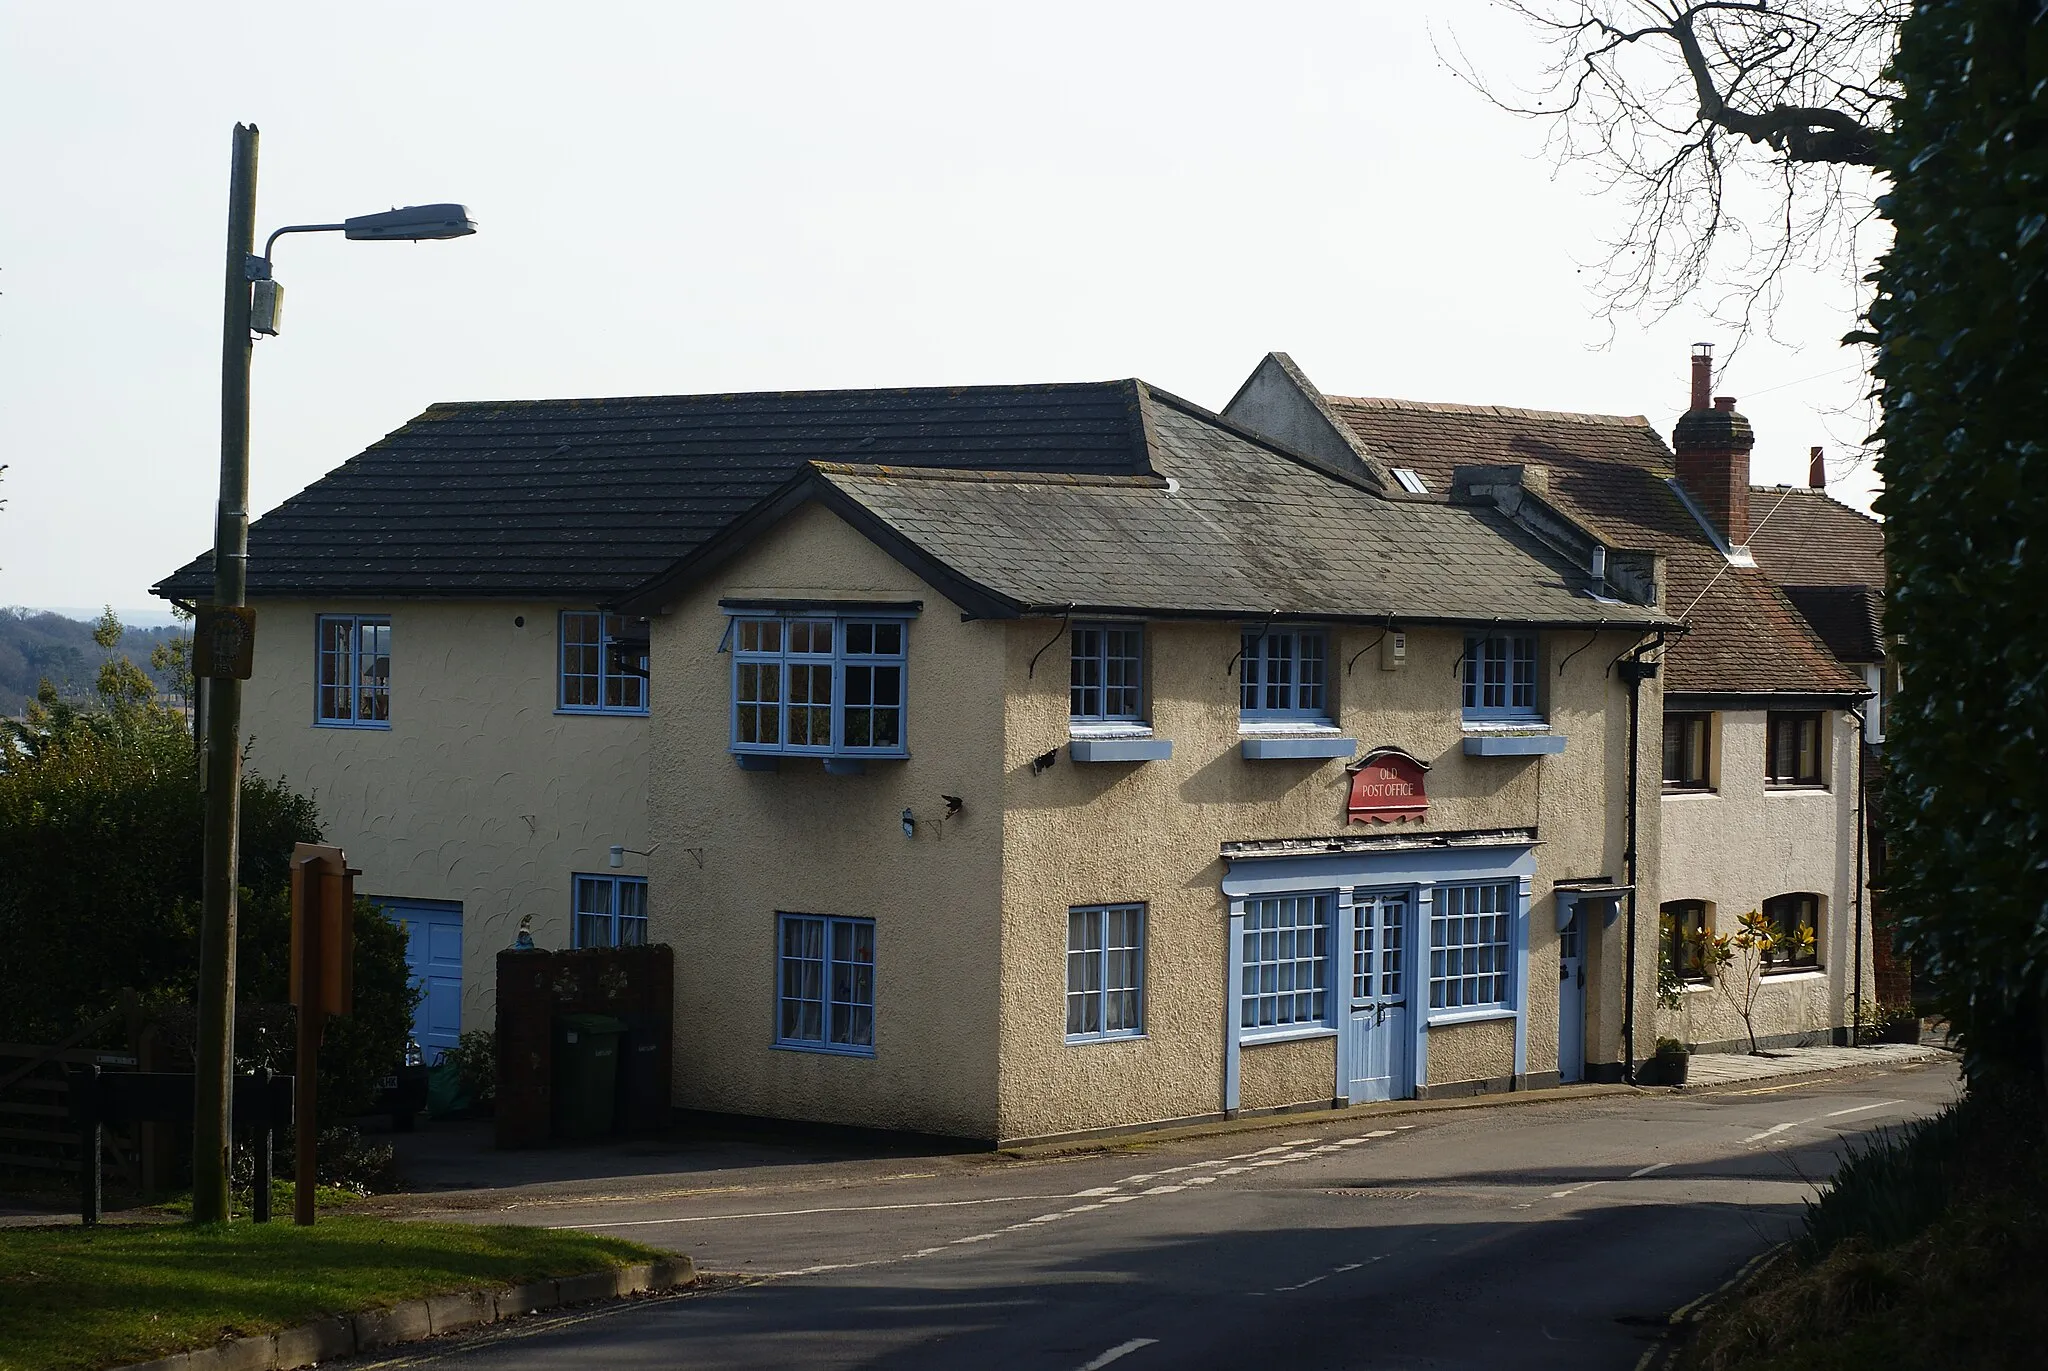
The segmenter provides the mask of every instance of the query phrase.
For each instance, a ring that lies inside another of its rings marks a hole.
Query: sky
[[[1102,379],[1132,376],[1219,409],[1266,351],[1286,351],[1325,392],[1645,415],[1666,432],[1686,401],[1688,344],[1733,336],[1694,309],[1610,328],[1591,288],[1602,237],[1620,229],[1612,196],[1544,159],[1541,129],[1497,110],[1458,81],[1435,50],[1453,36],[1476,66],[1510,80],[1534,74],[1544,55],[1520,25],[1479,0],[1229,3],[842,4],[356,3],[340,6],[0,1],[0,457],[0,605],[159,608],[147,588],[209,544],[218,478],[221,287],[231,129],[239,119],[261,127],[258,232],[415,203],[467,203],[477,236],[426,244],[349,243],[336,234],[285,237],[274,260],[286,293],[282,335],[257,343],[252,388],[252,510],[268,510],[435,401]],[[1718,381],[1756,426],[1755,480],[1804,483],[1810,445],[1828,446],[1835,494],[1867,507],[1874,476],[1855,456],[1867,383],[1837,339],[1853,325],[1854,300],[1840,278],[1795,278],[1770,338],[1745,344]]]

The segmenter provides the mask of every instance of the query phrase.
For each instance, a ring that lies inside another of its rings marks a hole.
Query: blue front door
[[[1349,1009],[1344,1028],[1350,1103],[1406,1098],[1414,1093],[1407,984],[1413,898],[1409,891],[1360,891],[1353,893],[1350,923]]]
[[[1559,933],[1559,1076],[1561,1084],[1583,1080],[1585,1061],[1584,1030],[1584,1008],[1585,992],[1582,902],[1575,901],[1569,919]]]
[[[442,1051],[456,1046],[461,1029],[462,955],[462,907],[459,903],[382,898],[378,901],[393,920],[402,924],[407,931],[407,961],[411,984],[424,992],[416,1009],[413,1033],[430,1065],[437,1061]]]

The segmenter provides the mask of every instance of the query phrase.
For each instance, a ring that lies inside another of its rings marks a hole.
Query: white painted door
[[[1351,1103],[1410,1097],[1413,1093],[1411,1032],[1408,1017],[1409,949],[1412,945],[1411,915],[1414,903],[1409,891],[1354,893],[1350,924],[1350,996],[1345,1031]]]
[[[1585,1061],[1584,1030],[1585,983],[1583,935],[1583,902],[1574,901],[1570,918],[1559,934],[1559,1073],[1561,1084],[1583,1080]]]

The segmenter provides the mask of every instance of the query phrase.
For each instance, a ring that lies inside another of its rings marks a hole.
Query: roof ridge
[[[567,396],[515,399],[480,399],[431,402],[422,414],[476,408],[527,408],[569,405],[600,405],[690,401],[727,401],[745,399],[784,399],[794,397],[873,396],[881,397],[1002,392],[1024,394],[1048,394],[1111,388],[1127,384],[1132,378],[1119,377],[1104,380],[1024,383],[986,383],[905,387],[836,387],[800,389],[595,396]]]
[[[1390,397],[1344,396],[1326,394],[1324,398],[1334,406],[1350,405],[1365,408],[1468,415],[1479,417],[1533,419],[1572,422],[1605,427],[1654,428],[1645,415],[1616,415],[1587,412],[1543,410],[1509,406],[1417,401]]]
[[[1807,486],[1783,483],[1769,485],[1752,483],[1751,492],[1795,493],[1824,499],[1838,507],[1865,520],[1881,530],[1884,526],[1884,521],[1873,513],[1848,504],[1828,491]]]
[[[1167,485],[1166,477],[1141,473],[1110,474],[1039,471],[1011,468],[968,469],[854,463],[813,460],[808,464],[813,470],[825,474],[928,481],[946,481],[993,484],[1093,486],[1164,489]]]

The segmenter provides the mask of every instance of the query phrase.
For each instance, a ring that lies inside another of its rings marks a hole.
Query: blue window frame
[[[1241,716],[1249,720],[1327,719],[1326,668],[1327,636],[1320,630],[1291,630],[1261,633],[1249,630],[1242,635],[1242,655],[1240,660]]]
[[[325,726],[389,728],[391,623],[387,616],[320,615],[316,624],[316,722]]]
[[[1439,886],[1434,894],[1430,924],[1429,1002],[1431,1010],[1510,1009],[1513,974],[1512,940],[1518,891],[1515,881]]]
[[[1475,719],[1531,719],[1539,717],[1537,678],[1537,637],[1533,634],[1473,634],[1466,637],[1462,669],[1464,717]]]
[[[873,920],[787,913],[779,914],[776,1045],[807,1050],[870,1056],[874,1055],[875,931]]]
[[[1136,722],[1142,718],[1142,629],[1139,625],[1081,624],[1071,629],[1070,718],[1082,722]]]
[[[1070,908],[1067,960],[1066,1037],[1071,1042],[1138,1036],[1143,1033],[1144,904],[1115,904]]]
[[[575,874],[573,881],[573,945],[580,948],[641,946],[647,943],[647,882],[645,877]]]
[[[733,620],[733,708],[731,744],[733,752],[833,756],[907,756],[906,714],[907,620],[826,615],[740,616]]]
[[[647,714],[648,710],[648,657],[637,645],[624,646],[629,625],[624,615],[567,609],[559,615],[559,678],[558,707],[562,712]]]
[[[1245,899],[1244,906],[1243,961],[1240,1000],[1240,1027],[1245,1030],[1278,1030],[1327,1025],[1329,981],[1329,930],[1335,895],[1326,892]]]

